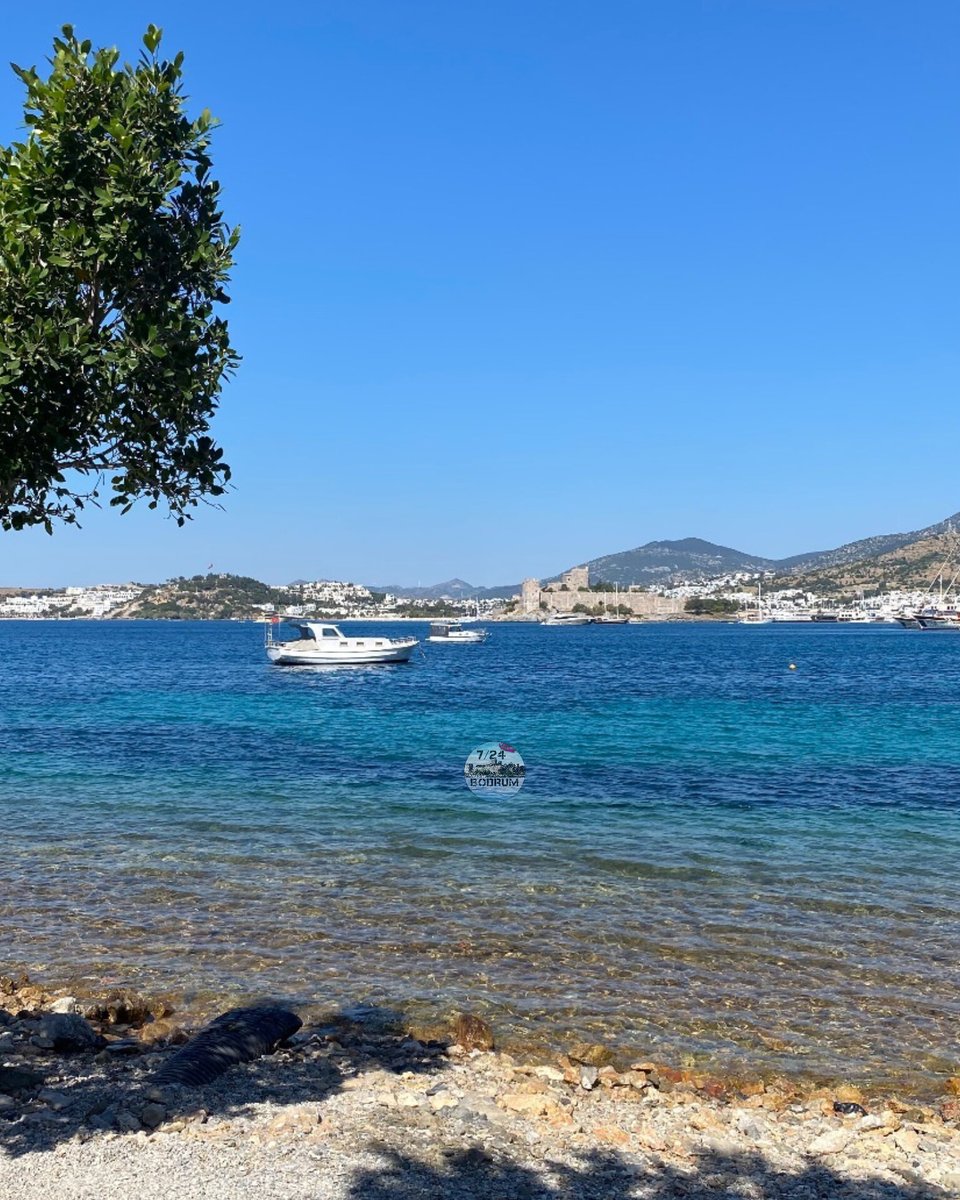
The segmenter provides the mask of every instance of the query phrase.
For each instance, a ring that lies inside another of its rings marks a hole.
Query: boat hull
[[[280,666],[367,665],[407,662],[418,643],[416,639],[400,641],[355,648],[323,647],[314,650],[303,647],[297,648],[277,643],[267,646],[267,656],[273,664]]]

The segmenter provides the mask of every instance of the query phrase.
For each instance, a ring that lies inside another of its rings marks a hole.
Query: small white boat
[[[428,636],[426,640],[431,643],[440,644],[478,644],[484,642],[488,636],[487,629],[464,629],[462,621],[440,621],[431,623]]]
[[[273,624],[269,625],[265,647],[268,658],[276,665],[330,665],[396,663],[408,661],[419,640],[415,638],[391,638],[367,635],[360,637],[345,636],[335,624],[304,622],[289,624],[299,632],[296,638],[277,640],[273,635]]]
[[[593,623],[594,618],[587,614],[577,613],[569,612],[571,613],[555,613],[542,620],[541,624],[545,626],[579,626]]]

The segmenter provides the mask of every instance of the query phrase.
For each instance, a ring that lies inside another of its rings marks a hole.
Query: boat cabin
[[[431,622],[429,629],[429,638],[440,638],[449,637],[454,633],[462,632],[462,626],[460,622],[447,620],[445,621]]]
[[[331,624],[310,622],[292,624],[292,628],[297,630],[297,637],[289,640],[309,641],[314,640],[320,642],[335,639],[343,640],[344,636],[337,626]]]

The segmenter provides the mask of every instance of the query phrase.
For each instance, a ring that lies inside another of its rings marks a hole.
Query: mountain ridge
[[[794,576],[836,567],[844,567],[895,552],[914,543],[939,537],[960,526],[960,511],[920,530],[876,535],[846,543],[832,549],[812,551],[777,559],[757,555],[695,537],[651,541],[635,548],[602,555],[576,565],[588,567],[591,582],[618,584],[622,586],[671,586],[680,581],[706,581],[726,574],[766,572]],[[368,585],[373,590],[419,599],[508,598],[519,590],[519,584],[479,587],[456,578],[439,584],[415,587]],[[544,582],[555,582],[558,575],[544,577]]]

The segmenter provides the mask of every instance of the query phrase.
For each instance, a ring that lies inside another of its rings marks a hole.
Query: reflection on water
[[[663,626],[555,631],[499,625],[485,647],[433,652],[403,670],[287,671],[265,664],[256,626],[184,623],[2,624],[0,817],[8,834],[0,861],[0,963],[95,986],[110,978],[181,995],[200,1012],[226,998],[274,992],[303,1004],[393,1003],[425,1016],[464,1003],[491,1016],[501,1035],[529,1045],[579,1037],[610,1039],[671,1060],[686,1054],[724,1069],[909,1080],[957,1069],[960,819],[960,640],[889,629]],[[463,760],[475,744],[507,738],[527,761],[526,787],[506,803],[463,787]]]

